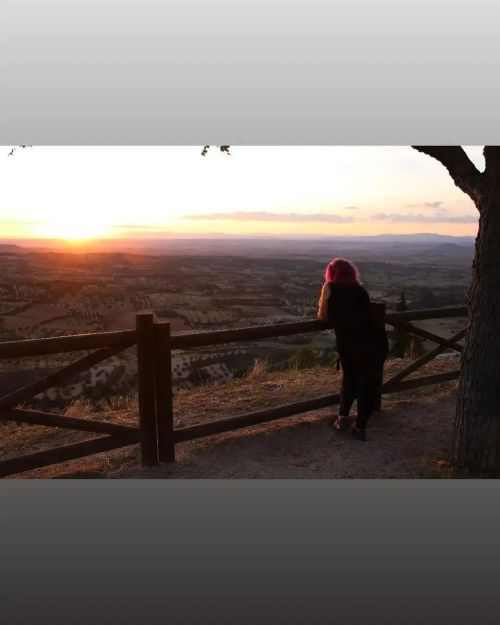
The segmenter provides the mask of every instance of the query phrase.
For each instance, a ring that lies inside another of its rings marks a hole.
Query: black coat
[[[375,322],[368,293],[362,286],[358,284],[351,286],[329,283],[330,293],[328,300],[328,319],[333,325],[337,340],[337,350],[343,364],[361,365],[366,364],[381,364],[387,356],[388,348],[388,341],[384,326],[381,326]]]

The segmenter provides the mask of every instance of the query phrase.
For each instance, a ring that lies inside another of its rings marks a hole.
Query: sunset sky
[[[165,233],[193,235],[233,234],[312,235],[373,235],[387,233],[433,232],[452,235],[476,235],[478,214],[471,200],[455,186],[444,167],[435,160],[408,147],[277,147],[233,146],[229,157],[212,147],[205,158],[201,156],[201,146],[180,147],[36,147],[17,150],[9,157],[12,146],[4,146],[0,155],[0,238],[59,238],[69,240],[115,237],[156,236]],[[479,169],[484,170],[482,147],[466,147],[466,151]]]

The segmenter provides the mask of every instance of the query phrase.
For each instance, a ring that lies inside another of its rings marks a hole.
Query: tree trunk
[[[500,167],[492,167],[487,176],[476,243],[472,280],[468,298],[468,330],[462,359],[455,424],[452,446],[452,462],[458,467],[466,467],[473,475],[500,476],[500,267]]]

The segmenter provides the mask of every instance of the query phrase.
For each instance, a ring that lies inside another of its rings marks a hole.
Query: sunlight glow
[[[3,239],[16,237],[57,239],[71,244],[105,238],[151,238],[175,236],[258,235],[318,235],[322,236],[396,234],[423,232],[474,236],[478,231],[478,213],[471,199],[454,185],[446,169],[437,161],[406,146],[233,146],[229,157],[213,150],[203,157],[198,146],[72,146],[42,146],[18,152],[14,157],[0,157],[0,235]],[[467,147],[468,153],[480,169],[485,167],[481,147]]]
[[[38,235],[42,237],[53,238],[69,241],[80,241],[100,238],[109,233],[111,229],[106,225],[93,222],[86,222],[80,218],[74,219],[64,218],[55,223],[46,223],[39,226],[38,231]]]

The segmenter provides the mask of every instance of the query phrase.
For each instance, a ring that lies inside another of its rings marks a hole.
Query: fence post
[[[372,303],[372,312],[374,316],[376,326],[381,329],[385,327],[385,323],[386,305],[382,303]],[[379,374],[377,381],[377,386],[374,398],[374,403],[373,407],[375,411],[381,411],[382,390],[383,380],[383,365],[380,369]]]
[[[160,462],[175,462],[174,427],[173,414],[172,372],[171,349],[170,338],[171,330],[169,322],[156,323],[154,327],[155,333],[156,390],[156,414],[158,434],[158,444],[159,458]]]
[[[137,313],[136,318],[137,351],[138,385],[139,417],[141,452],[141,461],[143,466],[153,466],[158,464],[158,438],[156,417],[155,376],[155,352],[154,317],[153,313]]]

